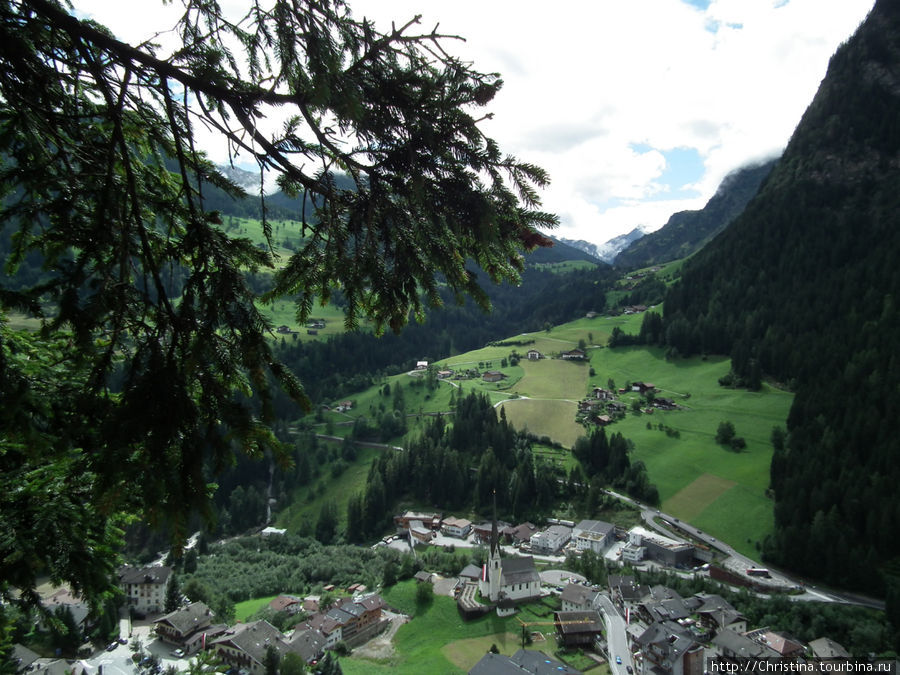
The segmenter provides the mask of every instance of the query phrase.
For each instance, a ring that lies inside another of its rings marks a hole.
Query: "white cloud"
[[[533,0],[456,0],[452,3],[415,0],[349,0],[354,15],[372,17],[383,30],[421,13],[423,32],[440,23],[440,31],[466,37],[466,42],[452,42],[447,47],[485,72],[500,71],[506,84],[490,107],[495,117],[484,124],[485,132],[497,139],[504,150],[548,169],[553,183],[543,194],[546,209],[558,212],[563,220],[558,235],[601,242],[640,225],[659,227],[677,210],[701,207],[729,171],[782,150],[815,92],[836,47],[850,36],[872,5],[874,0],[712,0],[704,11],[677,0],[572,0],[554,4]],[[131,41],[169,24],[153,22],[163,7],[156,2],[124,3],[117,0],[77,0],[76,4]],[[660,200],[683,186],[663,186],[659,181],[666,167],[663,152],[676,148],[695,148],[705,163],[703,176],[693,184],[701,196],[683,200]],[[635,152],[633,144],[644,144],[657,152]]]

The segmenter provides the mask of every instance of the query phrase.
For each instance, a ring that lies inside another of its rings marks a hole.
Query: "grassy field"
[[[235,604],[235,620],[239,622],[247,621],[246,619],[268,605],[276,596],[268,596],[266,597],[256,598],[240,602]]]
[[[637,381],[652,382],[661,391],[660,396],[671,398],[684,409],[668,412],[656,411],[651,415],[629,413],[626,419],[610,427],[633,441],[635,446],[632,458],[646,463],[650,479],[659,489],[665,510],[706,530],[747,554],[756,554],[756,543],[773,530],[772,503],[766,495],[772,449],[769,441],[773,426],[783,426],[792,401],[791,394],[766,386],[759,392],[725,389],[718,385],[718,378],[728,372],[730,362],[724,358],[665,360],[662,350],[633,347],[613,350],[605,349],[592,351],[592,362],[596,375],[591,384],[605,387],[608,379],[613,379],[618,386]],[[721,421],[732,421],[738,434],[748,442],[745,451],[736,453],[715,443],[717,427]],[[677,431],[677,438],[664,432],[666,427]],[[627,402],[634,395],[629,394],[622,398]]]
[[[452,598],[437,596],[426,606],[418,606],[415,601],[415,582],[407,581],[385,590],[383,594],[388,605],[414,617],[410,622],[401,626],[394,637],[395,653],[391,658],[377,661],[352,656],[341,660],[341,667],[347,675],[367,673],[407,673],[417,675],[421,673],[466,673],[495,643],[502,654],[511,654],[521,647],[521,625],[518,621],[552,621],[554,605],[539,603],[526,605],[516,617],[499,618],[493,613],[470,622],[463,621]],[[536,642],[528,648],[544,651],[552,656],[556,646],[554,638],[543,642]]]
[[[500,407],[504,409],[508,421],[515,427],[522,430],[526,429],[539,437],[546,436],[570,448],[578,437],[586,433],[584,428],[575,421],[575,414],[577,410],[577,403],[570,401],[554,400],[517,399],[504,402]]]

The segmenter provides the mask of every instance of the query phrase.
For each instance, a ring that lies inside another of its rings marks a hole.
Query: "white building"
[[[540,532],[532,536],[530,540],[530,545],[533,552],[540,555],[552,555],[557,553],[571,540],[572,534],[572,528],[562,525],[553,525]]]
[[[172,573],[172,568],[165,566],[153,566],[138,568],[127,566],[119,570],[120,585],[127,599],[128,605],[133,607],[135,611],[142,613],[160,613],[164,610],[166,594]]]
[[[449,517],[444,519],[441,528],[444,535],[460,538],[464,538],[471,532],[472,526],[471,521],[461,518]]]
[[[541,582],[532,557],[501,558],[497,525],[495,519],[492,530],[490,556],[479,585],[480,592],[493,603],[497,603],[502,608],[508,607],[509,603],[539,598],[541,594]]]
[[[603,521],[591,520],[582,520],[577,524],[573,530],[572,537],[575,541],[577,550],[582,551],[589,549],[600,555],[601,555],[611,546],[615,539],[615,529],[614,525]]]

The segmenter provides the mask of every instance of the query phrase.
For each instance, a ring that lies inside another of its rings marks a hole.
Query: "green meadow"
[[[559,609],[558,599],[524,605],[515,617],[500,618],[493,613],[469,622],[463,621],[452,598],[436,595],[431,602],[423,605],[417,604],[415,598],[415,581],[409,580],[384,590],[383,595],[388,605],[412,616],[413,620],[401,626],[393,638],[394,654],[387,659],[375,660],[353,656],[339,660],[342,670],[348,675],[375,673],[419,674],[424,673],[466,673],[494,644],[502,654],[511,654],[521,648],[521,622],[552,622],[554,609]],[[534,642],[529,648],[539,650],[555,658],[556,644],[552,626],[540,625],[531,629],[548,633],[549,639]]]

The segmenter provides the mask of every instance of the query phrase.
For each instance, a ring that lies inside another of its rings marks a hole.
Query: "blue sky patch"
[[[696,183],[701,179],[705,171],[704,161],[695,147],[680,147],[667,150],[659,150],[646,143],[631,143],[630,148],[635,152],[641,154],[653,151],[658,151],[664,156],[666,163],[664,170],[658,179],[653,182],[665,188],[663,190],[645,198],[645,201],[653,201],[692,198],[699,195],[699,191],[695,189],[686,189],[686,186]]]
[[[704,11],[708,8],[711,3],[711,0],[683,0],[681,1],[688,5]]]

